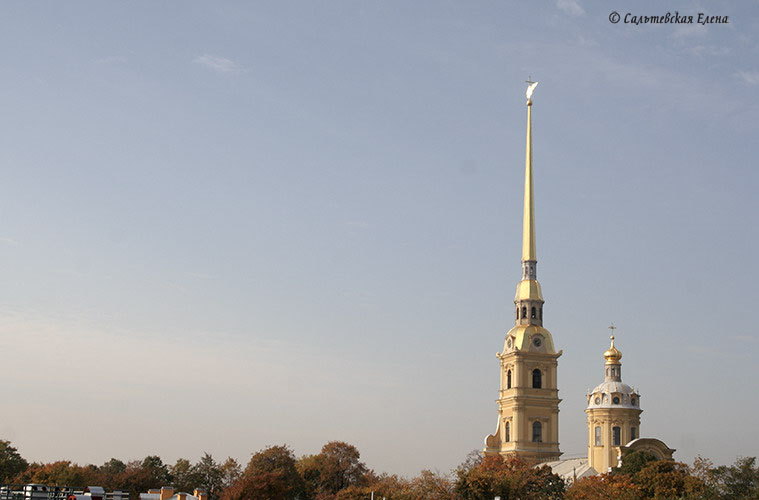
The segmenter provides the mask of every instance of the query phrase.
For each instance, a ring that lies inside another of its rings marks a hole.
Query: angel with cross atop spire
[[[528,87],[526,93],[527,102],[531,104],[531,98],[535,88],[538,84],[537,80],[532,82],[531,77],[528,77],[528,81],[525,82],[528,83]]]

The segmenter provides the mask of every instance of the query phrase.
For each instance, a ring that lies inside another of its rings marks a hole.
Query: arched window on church
[[[511,423],[507,422],[505,424],[505,435],[504,439],[506,442],[510,441],[510,424]]]
[[[531,309],[531,318],[534,319],[537,317],[536,307],[533,306]]]
[[[527,310],[526,306],[523,306],[522,309],[522,316],[521,316],[523,319],[527,317]]]
[[[518,321],[519,317],[519,308],[517,305],[516,310],[516,318]]]
[[[616,426],[612,428],[613,432],[613,446],[620,446],[621,444],[621,428],[617,426]]]
[[[540,307],[539,312],[539,318],[542,322],[543,316],[543,309],[544,308]]]
[[[631,428],[630,426],[630,437],[631,441],[637,439],[637,431],[636,427],[632,426]]]
[[[537,421],[535,421],[532,426],[532,441],[535,442],[542,442],[542,426],[541,422]]]
[[[535,369],[532,373],[532,387],[535,388],[542,388],[542,374],[540,370],[539,369]]]
[[[597,446],[601,446],[603,445],[602,436],[602,430],[600,426],[596,426],[594,429],[594,445]]]
[[[507,373],[507,389],[510,389],[512,386],[512,374],[511,370],[508,370]]]

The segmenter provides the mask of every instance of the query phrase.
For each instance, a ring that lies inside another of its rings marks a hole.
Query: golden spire
[[[536,260],[534,218],[534,209],[532,167],[531,109],[532,103],[531,98],[537,83],[530,80],[528,82],[528,88],[526,93],[528,110],[526,144],[525,180],[523,232],[522,269],[522,279],[518,284],[515,298],[515,302],[523,300],[537,300],[543,302],[542,293],[536,275]],[[537,318],[531,317],[529,321]]]
[[[608,350],[604,352],[604,357],[606,360],[606,364],[619,364],[622,357],[622,353],[616,348],[614,344],[615,336],[611,334],[611,345]],[[613,324],[608,328],[612,329],[612,333],[616,328]]]
[[[526,146],[525,173],[524,210],[523,221],[523,238],[522,261],[536,261],[535,227],[534,226],[534,207],[533,190],[532,167],[532,128],[531,124],[532,94],[537,83],[528,78],[527,103],[527,123]]]

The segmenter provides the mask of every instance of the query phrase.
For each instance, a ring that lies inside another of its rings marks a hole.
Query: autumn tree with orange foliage
[[[422,469],[421,473],[410,481],[409,488],[413,499],[418,500],[457,500],[458,496],[455,490],[455,485],[447,475]]]
[[[351,485],[337,492],[334,497],[335,500],[365,500],[373,494],[375,499],[387,498],[393,500],[459,500],[460,498],[455,490],[454,484],[447,475],[437,473],[427,470],[423,470],[420,475],[412,479],[407,479],[394,475],[384,474],[377,476],[370,473],[368,477],[368,485],[364,486]],[[323,494],[315,497],[316,499],[329,498]]]
[[[485,457],[480,463],[468,468],[464,467],[460,468],[457,474],[456,491],[463,500],[491,500],[498,495],[503,500],[559,500],[563,498],[565,489],[565,484],[561,477],[552,473],[550,468],[543,466],[532,467],[525,462],[515,457],[504,458],[498,455]]]
[[[13,480],[14,483],[21,484],[29,484],[34,483],[39,484],[63,486],[64,485],[75,485],[96,484],[101,482],[102,477],[96,466],[82,466],[73,464],[69,461],[58,461],[46,464],[38,463],[31,463],[26,470],[18,474]]]
[[[387,498],[394,500],[415,500],[410,490],[410,482],[407,480],[396,475],[390,475],[384,474],[369,480],[371,482],[366,486],[351,485],[337,492],[334,497],[335,500],[364,500],[371,497],[372,492],[376,499]],[[316,498],[327,498],[323,496]]]
[[[567,488],[562,480],[546,466],[533,467],[516,458],[483,457],[479,451],[473,451],[451,476],[427,470],[412,478],[373,473],[361,460],[358,449],[347,443],[335,441],[326,444],[319,454],[297,458],[288,446],[272,446],[253,455],[245,470],[232,458],[220,465],[207,453],[195,464],[180,458],[171,468],[155,455],[127,463],[114,458],[101,465],[80,465],[64,460],[47,463],[28,463],[9,442],[0,440],[0,476],[8,483],[22,484],[39,483],[55,486],[73,486],[98,485],[110,490],[129,491],[134,499],[150,488],[171,485],[185,489],[197,483],[208,490],[211,500],[238,500],[367,500],[373,492],[375,499],[402,500],[491,500],[498,495],[503,500],[670,500],[759,500],[759,468],[755,457],[741,457],[731,466],[716,466],[708,460],[699,457],[691,468],[682,463],[658,460],[646,452],[634,452],[626,455],[620,467],[607,474],[577,480]]]
[[[609,474],[586,477],[576,480],[567,490],[565,496],[565,500],[639,500],[643,497],[640,488],[632,481],[631,477],[625,474]]]
[[[305,484],[297,470],[295,456],[288,446],[271,446],[254,454],[240,478],[220,495],[222,500],[298,500],[305,497]]]

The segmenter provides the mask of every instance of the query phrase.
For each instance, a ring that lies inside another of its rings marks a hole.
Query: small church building
[[[645,451],[660,459],[672,459],[675,451],[656,438],[640,438],[640,416],[643,411],[640,406],[640,393],[621,381],[621,363],[622,353],[614,344],[615,336],[611,336],[611,347],[604,354],[604,381],[588,394],[586,408],[588,432],[587,458],[560,460],[545,463],[556,473],[565,478],[576,478],[608,472],[612,467],[620,466],[623,456],[634,451]]]

